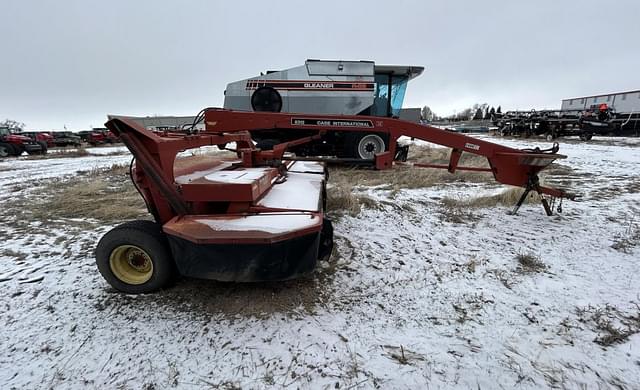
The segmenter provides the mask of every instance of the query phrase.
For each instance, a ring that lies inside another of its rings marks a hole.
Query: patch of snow
[[[273,213],[269,214],[265,213],[263,214],[253,215],[236,218],[200,218],[194,219],[194,221],[205,225],[215,231],[260,231],[275,234],[279,234],[312,227],[318,224],[318,217],[311,214]]]
[[[288,209],[310,211],[318,211],[322,190],[322,186],[324,175],[319,174],[297,173],[289,171],[285,182],[273,184],[271,188],[267,193],[258,203],[259,206]]]
[[[241,168],[239,169],[224,171],[215,171],[204,176],[204,179],[214,182],[223,183],[248,184],[254,183],[267,175],[273,168]]]
[[[640,291],[637,275],[640,249],[616,250],[611,246],[638,221],[640,194],[637,190],[640,153],[638,138],[603,138],[603,142],[577,143],[561,141],[560,152],[569,156],[560,163],[574,169],[566,178],[568,187],[583,194],[581,202],[564,202],[564,213],[546,218],[539,204],[525,204],[517,215],[507,215],[508,207],[466,210],[471,218],[461,223],[448,222],[440,200],[443,196],[464,198],[493,193],[502,187],[494,184],[462,183],[412,190],[368,189],[367,194],[382,202],[379,209],[365,209],[356,217],[344,216],[334,221],[336,255],[309,279],[265,284],[236,284],[186,279],[167,290],[148,295],[132,296],[114,292],[97,272],[92,249],[110,226],[83,228],[66,221],[30,221],[26,227],[1,209],[0,245],[0,382],[6,388],[200,388],[204,387],[281,388],[455,388],[640,388],[640,334],[606,347],[593,342],[603,332],[589,324],[581,313],[611,305],[626,313],[636,314]],[[58,178],[99,167],[129,162],[131,156],[91,156],[79,158],[0,161],[0,199],[21,197],[37,203],[40,195],[29,193],[28,182]],[[527,274],[518,271],[517,254],[537,255],[547,268],[542,272]],[[246,220],[232,228],[290,229],[289,221],[278,218],[265,223]],[[483,139],[514,147],[551,146],[545,141],[514,140],[477,135]]]

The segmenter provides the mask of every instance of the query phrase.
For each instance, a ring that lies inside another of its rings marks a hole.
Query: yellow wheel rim
[[[128,284],[137,285],[147,282],[151,277],[153,273],[153,263],[150,256],[142,249],[133,245],[122,245],[115,248],[111,253],[109,260],[110,269],[119,280]]]

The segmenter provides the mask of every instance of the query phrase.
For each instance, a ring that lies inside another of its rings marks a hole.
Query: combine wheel
[[[352,145],[354,149],[353,155],[358,158],[363,159],[374,159],[375,155],[376,154],[384,152],[387,148],[384,140],[379,134],[369,133],[356,137]]]
[[[160,226],[156,222],[139,220],[125,223],[109,231],[99,242],[95,252],[97,265],[100,272],[110,285],[123,292],[133,294],[152,292],[169,285],[177,273],[170,249]]]

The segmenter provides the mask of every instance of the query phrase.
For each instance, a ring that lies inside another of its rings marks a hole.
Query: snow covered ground
[[[380,209],[364,209],[358,216],[341,216],[334,222],[337,250],[333,258],[308,279],[282,283],[236,284],[184,279],[173,288],[157,294],[133,296],[116,293],[97,273],[92,252],[97,241],[111,226],[96,224],[89,227],[52,215],[46,220],[16,221],[10,207],[0,208],[0,383],[10,388],[401,388],[640,388],[640,286],[638,282],[640,221],[640,152],[638,139],[599,138],[590,143],[561,142],[561,152],[569,157],[560,163],[573,169],[563,177],[551,177],[583,195],[581,202],[564,202],[564,213],[547,218],[539,204],[526,204],[515,217],[504,207],[464,210],[467,222],[448,222],[441,200],[443,196],[467,198],[496,188],[492,185],[458,183],[391,193],[386,189],[360,189],[381,202]],[[128,155],[94,155],[85,157],[38,160],[16,159],[0,161],[0,203],[20,197],[36,204],[42,195],[24,185],[30,181],[41,183],[129,161]],[[543,263],[535,272],[518,263],[517,256],[537,258]],[[532,141],[481,137],[516,147],[532,147]],[[548,147],[548,142],[535,141],[536,145]]]

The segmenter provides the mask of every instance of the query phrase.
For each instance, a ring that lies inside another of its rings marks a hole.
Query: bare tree
[[[425,106],[421,109],[421,118],[424,120],[428,121],[432,121],[434,118],[434,114],[430,108],[431,107]]]
[[[5,121],[0,122],[0,127],[8,128],[10,132],[14,133],[17,132],[21,132],[25,129],[25,125],[24,123],[9,119],[3,120]]]

